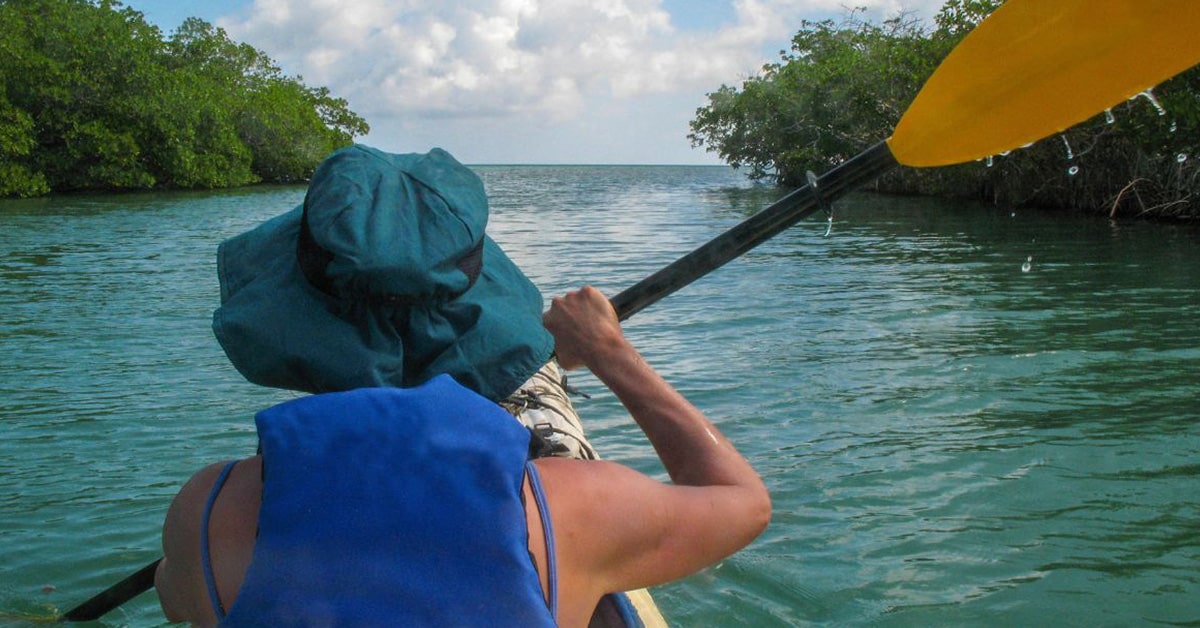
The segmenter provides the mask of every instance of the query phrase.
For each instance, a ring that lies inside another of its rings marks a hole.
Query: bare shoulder
[[[164,524],[164,549],[169,559],[173,555],[181,557],[198,555],[199,539],[201,520],[205,505],[222,470],[229,462],[212,463],[193,474],[173,499],[167,513]]]
[[[164,614],[171,621],[194,621],[202,610],[197,606],[205,589],[200,570],[200,542],[201,520],[206,500],[226,462],[210,464],[194,474],[184,485],[171,502],[164,521],[162,536],[164,558],[156,571],[155,585]]]
[[[171,510],[176,510],[179,514],[192,513],[199,514],[221,471],[230,461],[223,461],[208,465],[193,474],[184,485],[174,499],[171,506]],[[170,517],[170,509],[167,516]]]
[[[201,534],[206,504],[227,461],[208,465],[197,472],[185,483],[170,505],[163,526],[163,560],[156,573],[156,586],[164,613],[171,621],[187,621],[204,624],[213,619],[202,569]],[[236,592],[236,587],[226,583],[228,543],[240,541],[253,532],[243,532],[244,527],[252,530],[257,511],[260,491],[261,458],[256,456],[239,461],[221,492],[223,499],[217,502],[211,518],[211,536],[217,549],[215,565],[223,595],[231,588]]]

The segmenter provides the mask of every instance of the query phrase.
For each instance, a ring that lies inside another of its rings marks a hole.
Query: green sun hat
[[[213,329],[224,351],[239,372],[251,382],[265,386],[316,393],[382,386],[411,387],[444,373],[493,401],[506,398],[551,358],[554,340],[541,324],[542,298],[536,287],[485,232],[488,210],[486,194],[478,176],[440,148],[425,154],[391,154],[358,144],[333,153],[315,171],[303,204],[221,244],[217,253],[222,305],[214,312]]]

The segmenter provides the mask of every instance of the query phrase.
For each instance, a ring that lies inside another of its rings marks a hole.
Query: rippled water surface
[[[653,364],[718,422],[765,476],[776,504],[772,527],[748,549],[704,573],[654,591],[673,626],[893,625],[1200,625],[1200,323],[1200,233],[1195,228],[1114,224],[1090,218],[862,195],[839,202],[831,236],[820,222],[804,223],[628,321],[627,331]],[[291,395],[250,386],[227,364],[208,327],[217,299],[214,253],[218,242],[300,202],[304,189],[289,187],[215,193],[62,198],[0,203],[0,625],[24,625],[72,606],[157,557],[162,512],[184,479],[204,462],[249,454],[254,448],[252,412]],[[615,294],[770,202],[775,193],[714,167],[482,167],[493,205],[490,232],[548,295],[589,282]],[[644,439],[593,378],[578,375],[576,383],[594,396],[577,404],[601,453],[654,474],[661,473]],[[152,592],[108,615],[102,625],[162,625]]]

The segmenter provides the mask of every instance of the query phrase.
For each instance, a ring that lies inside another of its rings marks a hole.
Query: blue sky
[[[878,20],[904,10],[928,19],[943,0],[522,0],[357,0],[348,3],[329,0],[127,0],[167,33],[192,15],[224,27],[233,39],[267,52],[290,75],[300,75],[309,86],[327,86],[369,122],[373,131],[359,141],[395,152],[425,151],[439,145],[467,163],[634,163],[661,164],[720,163],[714,155],[691,147],[686,137],[690,120],[709,92],[724,84],[737,84],[786,47],[801,21],[843,17],[847,6],[865,6],[868,18]]]

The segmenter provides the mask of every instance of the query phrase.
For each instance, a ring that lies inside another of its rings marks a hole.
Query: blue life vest
[[[235,602],[221,626],[554,626],[554,573],[552,535],[534,465],[528,459],[530,433],[501,408],[443,375],[413,389],[375,388],[303,397],[260,412],[256,419],[264,465],[263,495],[253,558]],[[527,544],[527,524],[520,489],[528,471],[541,512],[548,545],[551,604],[547,604]],[[204,547],[205,575],[219,620],[223,614]],[[220,489],[221,478],[210,496],[210,507]],[[208,508],[202,538],[207,541]]]

